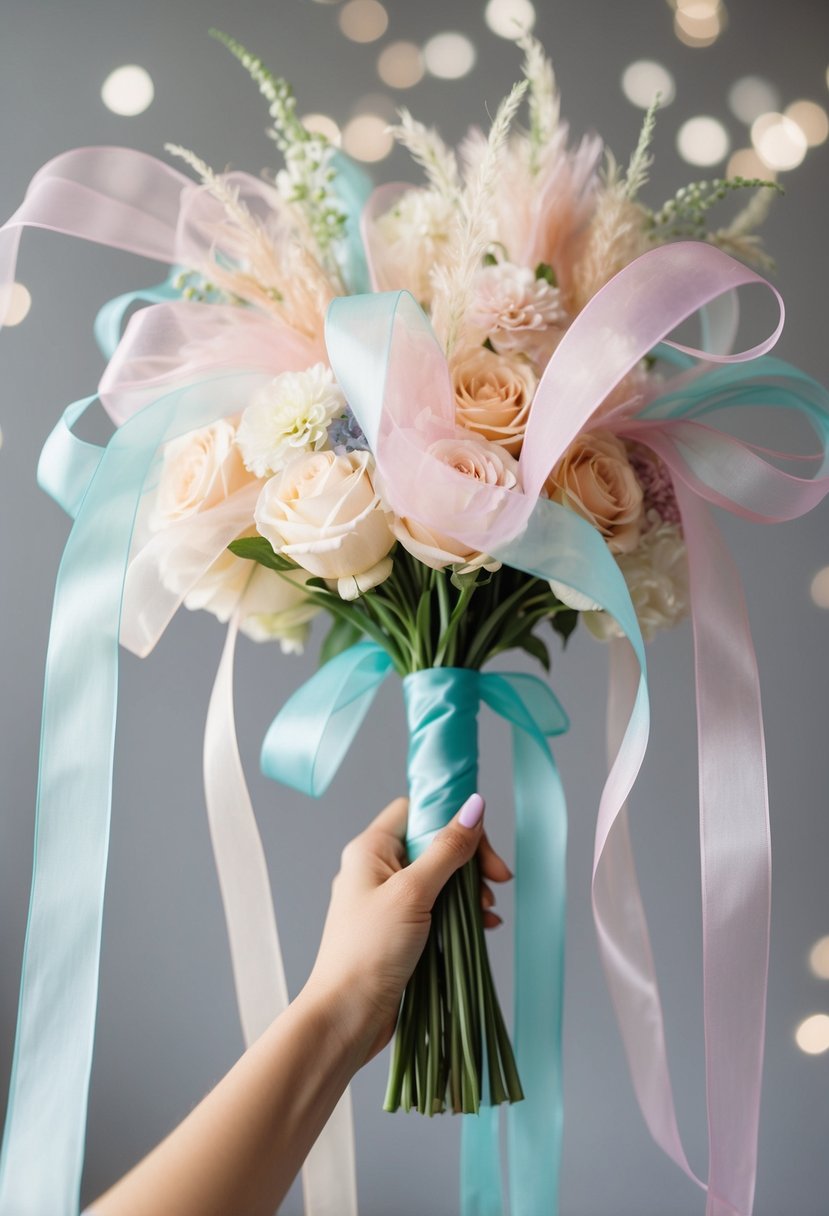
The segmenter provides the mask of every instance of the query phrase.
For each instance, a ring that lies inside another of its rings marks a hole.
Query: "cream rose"
[[[367,451],[354,451],[341,454],[323,451],[298,457],[263,485],[254,514],[257,529],[276,549],[313,575],[335,581],[342,598],[354,598],[387,578],[393,566],[388,554],[395,541],[373,480],[373,459]]]
[[[165,447],[163,465],[154,506],[149,521],[152,530],[157,530],[217,505],[254,479],[245,467],[235,442],[236,428],[230,421],[223,419],[170,442]]]
[[[464,349],[452,361],[450,369],[456,404],[456,422],[465,428],[502,447],[513,456],[519,454],[537,380],[530,366],[519,357],[500,355],[481,346]]]
[[[687,615],[690,609],[689,575],[686,550],[680,525],[661,522],[655,517],[650,528],[643,536],[635,552],[619,557],[619,565],[628,587],[644,638],[650,641],[657,631],[672,627]],[[604,640],[622,635],[615,619],[605,612],[587,612],[584,622],[596,636]]]
[[[512,489],[518,485],[518,463],[503,447],[472,436],[436,440],[427,450],[433,457],[467,477],[491,485]],[[499,569],[500,562],[491,560],[486,554],[469,548],[452,538],[409,517],[395,517],[392,526],[395,537],[407,551],[430,568],[442,569],[450,565],[456,566],[460,573],[466,573],[483,566],[489,570]]]
[[[636,547],[644,524],[643,492],[628,458],[623,442],[608,431],[596,431],[578,436],[553,471],[546,486],[549,497],[569,507],[585,518],[599,530],[614,554],[629,553]]]
[[[283,653],[302,653],[310,630],[310,622],[321,610],[308,594],[304,587],[309,575],[302,569],[278,573],[257,565],[248,583],[241,606],[242,616],[241,630],[256,642],[278,640]]]

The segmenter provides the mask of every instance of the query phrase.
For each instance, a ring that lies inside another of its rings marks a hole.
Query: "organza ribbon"
[[[409,856],[419,856],[436,832],[449,821],[476,782],[475,718],[481,701],[512,725],[516,814],[515,971],[515,1052],[526,1097],[508,1110],[510,1210],[517,1216],[557,1212],[562,1128],[561,1046],[565,932],[566,812],[562,786],[547,740],[569,728],[566,715],[546,683],[530,675],[480,672],[472,669],[434,668],[409,674],[403,682],[409,728],[409,780],[411,796],[407,837]],[[371,641],[362,641],[328,662],[284,704],[265,736],[260,764],[265,775],[315,797],[325,793],[393,663],[385,651]],[[499,1216],[503,1211],[498,1108],[482,1107],[478,1115],[463,1117],[460,1216]]]

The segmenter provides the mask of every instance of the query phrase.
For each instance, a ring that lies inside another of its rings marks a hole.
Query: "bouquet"
[[[61,643],[74,590],[92,568],[108,572],[109,596],[86,623],[87,636],[147,654],[180,604],[209,611],[231,627],[207,726],[206,792],[247,1038],[284,1004],[284,980],[263,998],[256,967],[281,968],[258,836],[246,807],[229,698],[235,632],[300,651],[316,615],[330,617],[319,673],[281,709],[262,747],[265,772],[314,794],[325,789],[386,673],[402,677],[409,730],[409,855],[414,858],[477,785],[477,708],[484,701],[512,725],[516,760],[517,1002],[514,1052],[489,970],[476,862],[456,874],[436,904],[428,946],[403,998],[391,1061],[385,1109],[479,1114],[464,1127],[467,1180],[482,1172],[491,1197],[498,1191],[496,1106],[511,1102],[515,1210],[554,1211],[560,1140],[560,1025],[563,973],[565,808],[548,739],[566,729],[568,719],[543,680],[484,671],[493,656],[522,649],[549,672],[551,642],[565,643],[578,623],[611,645],[611,772],[599,812],[593,894],[600,945],[641,1109],[657,1142],[687,1170],[674,1122],[659,998],[629,845],[625,804],[647,741],[647,689],[643,640],[693,614],[698,657],[706,916],[708,1049],[712,1135],[730,1146],[731,1162],[708,1180],[715,1202],[748,1216],[753,1195],[767,939],[768,859],[759,694],[737,578],[707,513],[707,501],[759,520],[794,517],[826,494],[826,478],[794,479],[715,426],[718,410],[769,402],[800,411],[826,441],[826,394],[812,381],[765,354],[779,334],[734,355],[736,288],[760,283],[768,261],[755,233],[777,187],[739,178],[689,184],[656,210],[644,204],[656,105],[625,169],[590,135],[571,147],[550,64],[536,40],[524,36],[522,78],[498,108],[488,132],[472,130],[457,153],[404,110],[394,133],[425,173],[425,185],[371,186],[337,150],[299,122],[291,87],[232,39],[218,34],[265,95],[284,168],[269,181],[214,171],[191,150],[168,146],[198,179],[120,149],[71,152],[42,171],[4,237],[34,222],[158,256],[174,269],[120,334],[132,294],[105,307],[96,328],[110,361],[98,394],[119,429],[103,456],[70,434],[85,401],[70,409],[44,451],[40,480],[76,518],[58,588],[49,664],[60,673],[71,660]],[[26,1127],[43,1093],[27,1052],[56,1034],[34,983],[25,984],[0,1199],[22,1185]],[[51,961],[42,947],[57,844],[39,843],[29,943],[46,975]],[[48,751],[70,746],[58,675],[44,714],[42,814],[50,796]],[[102,892],[108,800],[97,773],[82,775],[64,799],[92,798],[105,845],[91,861],[91,889]],[[94,1010],[96,943],[77,925],[86,951],[77,990],[61,997],[72,1009]],[[701,351],[666,340],[677,324],[702,309],[707,323]],[[708,217],[725,196],[749,190],[752,198],[728,224],[714,229]],[[85,1093],[89,1058],[81,1059],[51,1134]],[[723,790],[717,763],[736,750],[743,758],[737,789]],[[65,222],[58,204],[93,186],[97,202]],[[115,710],[95,686],[93,726]],[[78,1176],[80,1139],[56,1188]],[[746,893],[739,914],[727,905],[732,883]],[[742,858],[729,857],[730,830],[741,832]]]

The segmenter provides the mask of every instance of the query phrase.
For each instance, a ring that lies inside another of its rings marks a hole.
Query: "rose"
[[[491,485],[511,489],[518,485],[518,463],[503,447],[468,435],[462,435],[455,438],[446,438],[435,441],[426,449],[431,456],[467,477]],[[501,563],[410,517],[395,517],[392,524],[394,535],[407,551],[426,565],[434,569],[442,569],[450,565],[455,565],[460,573],[466,573],[483,566],[489,570],[497,570]]]
[[[501,355],[481,346],[465,349],[453,359],[450,369],[456,404],[456,421],[464,427],[501,446],[512,455],[517,455],[520,450],[537,380],[530,366],[518,357]]]
[[[263,486],[254,514],[257,529],[277,550],[311,574],[337,582],[338,594],[349,600],[383,581],[391,573],[392,563],[388,554],[394,542],[387,515],[373,482],[373,458],[368,451],[354,451],[341,454],[323,451],[299,456]]]
[[[157,530],[217,505],[254,479],[245,467],[235,442],[236,429],[232,422],[222,419],[209,426],[193,431],[170,442],[165,447],[163,465],[149,527]]]
[[[599,530],[613,554],[629,553],[637,546],[644,522],[643,492],[628,458],[623,442],[608,431],[596,431],[579,435],[553,470],[546,485],[549,497],[569,507],[585,518]]]

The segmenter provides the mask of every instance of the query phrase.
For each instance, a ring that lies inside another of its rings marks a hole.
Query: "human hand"
[[[317,959],[306,988],[329,1007],[336,1025],[364,1064],[386,1045],[392,1036],[403,991],[427,942],[434,902],[450,876],[478,852],[482,876],[481,897],[485,927],[493,927],[502,922],[492,909],[496,899],[488,882],[504,882],[513,875],[491,846],[482,827],[483,800],[479,798],[481,810],[474,826],[464,826],[460,811],[417,860],[406,865],[405,841],[408,801],[400,797],[385,808],[369,826],[343,849],[340,871],[332,884],[332,895]],[[468,823],[477,806],[469,799],[465,818]]]

